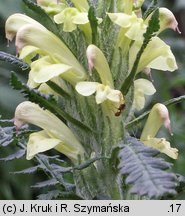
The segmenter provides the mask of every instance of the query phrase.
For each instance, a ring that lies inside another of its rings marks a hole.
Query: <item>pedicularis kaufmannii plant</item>
[[[166,8],[159,8],[155,0],[148,6],[144,5],[144,0],[43,0],[39,0],[35,3],[30,0],[23,0],[27,15],[16,13],[7,18],[5,29],[7,39],[11,42],[15,37],[16,56],[1,52],[1,59],[16,65],[29,76],[26,84],[22,83],[13,72],[11,76],[11,84],[14,89],[20,90],[28,100],[17,106],[13,120],[1,120],[1,145],[6,146],[12,143],[19,148],[17,152],[3,159],[8,160],[23,157],[26,153],[26,159],[35,161],[38,165],[15,173],[32,173],[42,169],[50,179],[36,184],[35,187],[43,187],[48,186],[48,193],[40,195],[40,199],[66,198],[97,199],[160,199],[175,196],[181,185],[182,177],[170,171],[172,165],[163,159],[164,154],[173,159],[178,159],[178,150],[164,138],[155,137],[162,126],[166,127],[171,134],[170,118],[167,106],[181,101],[185,97],[175,98],[163,104],[157,103],[148,112],[142,113],[146,100],[162,89],[155,89],[155,82],[151,81],[151,69],[174,72],[177,68],[176,60],[170,48],[160,37],[160,33],[169,28],[178,32],[178,24],[172,12]],[[132,132],[146,116],[146,120],[141,133],[138,137],[132,136]],[[136,118],[134,114],[140,110],[141,115]],[[35,124],[36,127],[28,127]]]

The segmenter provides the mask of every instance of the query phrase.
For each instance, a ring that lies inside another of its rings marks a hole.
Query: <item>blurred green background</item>
[[[171,30],[168,30],[161,34],[161,37],[170,45],[172,50],[176,57],[179,69],[173,73],[158,71],[153,71],[152,74],[154,80],[154,84],[158,90],[153,99],[152,103],[165,101],[185,94],[185,16],[185,0],[172,0],[168,1],[164,0],[159,0],[160,5],[168,8],[173,11],[179,23],[179,27],[182,33],[181,35]],[[24,160],[19,160],[5,163],[0,161],[0,200],[5,199],[35,199],[37,193],[29,187],[37,181],[39,177],[35,175],[20,175],[16,176],[8,173],[28,167],[32,162]],[[179,157],[177,161],[172,161],[168,158],[165,158],[174,164],[174,170],[178,173],[185,175],[185,102],[182,103],[169,108],[173,132],[175,136],[170,136],[167,130],[163,129],[158,136],[165,137],[170,141],[172,146],[179,149]],[[12,90],[9,84],[10,73],[13,68],[10,65],[0,62],[0,113],[3,119],[9,118],[13,118],[15,108],[23,99],[19,92]],[[5,38],[4,29],[5,20],[6,20],[8,16],[14,13],[23,11],[21,3],[22,0],[0,0],[0,50],[10,53],[15,54],[14,42],[7,48],[7,42]],[[0,154],[0,158],[8,154],[8,151],[13,151],[13,146],[12,149],[1,148]],[[185,192],[178,196],[178,199],[185,199]],[[24,81],[25,74],[19,73]],[[145,5],[151,2],[146,0]],[[133,131],[133,133],[137,133],[138,131]]]
[[[9,173],[11,172],[29,167],[31,162],[24,160],[20,159],[15,161],[9,162],[0,162],[0,200],[5,199],[35,199],[34,191],[30,187],[34,183],[36,176],[30,175],[14,175]],[[12,89],[9,84],[10,72],[16,68],[11,66],[0,61],[0,114],[3,119],[12,119],[14,114],[15,107],[24,99],[20,93]],[[5,35],[4,31],[5,21],[9,15],[19,12],[23,11],[21,0],[11,1],[13,0],[0,0],[0,50],[13,54],[15,54],[15,48],[14,43],[10,43],[10,47],[7,47],[7,40],[5,39]],[[13,152],[14,146],[7,148],[1,148],[0,155],[1,158],[8,155],[9,151]],[[25,74],[19,74],[23,80],[24,80]]]

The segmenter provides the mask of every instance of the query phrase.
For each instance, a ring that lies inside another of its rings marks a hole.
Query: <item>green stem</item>
[[[125,126],[127,129],[130,128],[136,124],[137,124],[141,121],[146,117],[147,117],[151,110],[150,110],[146,112],[141,115],[133,120],[127,123]],[[165,105],[168,107],[169,106],[174,105],[181,102],[185,100],[185,95],[182,95],[182,96],[175,98],[169,100],[163,103]]]
[[[164,105],[168,106],[173,105],[174,105],[183,101],[184,99],[185,101],[185,95],[182,95],[182,96],[168,100],[169,101],[164,102]]]

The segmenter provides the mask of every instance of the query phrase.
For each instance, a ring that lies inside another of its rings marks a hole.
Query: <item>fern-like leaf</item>
[[[120,161],[119,167],[120,169],[120,173],[127,176],[125,183],[131,185],[130,194],[137,194],[142,196],[146,196],[150,198],[159,198],[168,194],[176,194],[175,189],[177,185],[177,179],[175,174],[165,171],[170,168],[172,165],[164,161],[164,159],[156,157],[154,157],[160,153],[156,150],[145,146],[145,145],[135,138],[130,137],[125,140],[124,144],[121,145],[121,150],[119,155]]]
[[[8,53],[7,53],[0,51],[0,61],[3,61],[9,63],[13,65],[15,65],[22,69],[23,70],[25,70],[29,68],[29,65],[27,64],[23,61],[15,56]]]
[[[14,127],[0,127],[0,146],[6,147],[7,146],[13,142],[14,141],[13,138],[13,133]]]
[[[18,150],[16,153],[6,156],[8,157],[2,158],[0,158],[0,161],[9,161],[17,159],[19,159],[25,155],[25,150],[23,149]]]
[[[68,93],[55,83],[49,80],[48,82],[47,80],[47,85],[53,90],[61,96],[64,97],[64,98],[69,100],[71,97],[69,93]]]
[[[54,171],[54,172],[61,173],[68,173],[72,172],[72,167],[63,167],[60,165],[55,164],[51,164],[51,166]]]
[[[32,167],[22,170],[14,172],[11,172],[11,174],[31,174],[35,173],[38,169],[42,169],[44,168],[40,165],[39,165]]]
[[[65,179],[63,175],[63,172],[58,172],[58,169],[53,169],[53,162],[51,165],[50,160],[51,159],[53,160],[53,158],[50,158],[47,156],[42,154],[38,154],[36,157],[36,158],[40,165],[41,163],[44,171],[45,172],[50,175],[52,179],[55,179],[55,181],[64,187],[66,191],[68,191],[73,190],[74,186],[74,184],[68,183]],[[62,163],[61,166],[61,170],[62,168],[67,169],[67,168],[62,166]],[[70,166],[68,171],[71,172],[71,169]]]
[[[55,179],[51,179],[41,182],[34,184],[36,185],[30,186],[33,188],[42,188],[52,186],[59,184],[59,183],[60,182]]]

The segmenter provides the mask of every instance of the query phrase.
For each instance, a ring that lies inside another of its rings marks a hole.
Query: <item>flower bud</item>
[[[155,136],[163,124],[168,130],[169,128],[170,133],[172,134],[171,130],[169,114],[168,110],[166,106],[160,103],[156,103],[158,104],[155,104],[150,112],[149,116],[145,125],[143,131],[141,135],[141,140],[145,140],[149,137],[155,137]]]
[[[177,33],[181,33],[178,27],[178,23],[174,15],[169,9],[165,8],[163,8],[163,7],[159,9],[159,12],[160,16],[159,14],[160,24],[160,29],[159,31],[161,32],[166,29],[169,28],[173,30],[179,32]]]
[[[27,24],[32,24],[38,26],[40,27],[38,28],[43,28],[43,26],[38,22],[31,18],[27,16],[22,14],[21,14],[18,13],[14,14],[9,17],[8,18],[5,24],[6,36],[6,38],[10,41],[12,41],[16,34],[21,28]]]
[[[88,61],[89,69],[91,71],[93,67],[96,69],[100,76],[102,83],[102,84],[110,86],[112,89],[113,87],[113,82],[112,77],[108,63],[104,55],[100,49],[94,45],[89,45],[86,52],[87,57]]]
[[[171,147],[169,142],[164,138],[157,138],[155,137],[158,131],[161,127],[163,125],[167,128],[168,128],[172,136],[171,130],[169,114],[167,107],[165,105],[158,103],[156,104],[155,104],[150,112],[149,116],[145,125],[142,133],[140,139],[145,145],[156,149],[174,159],[177,159],[178,155],[178,149],[174,148]]]

